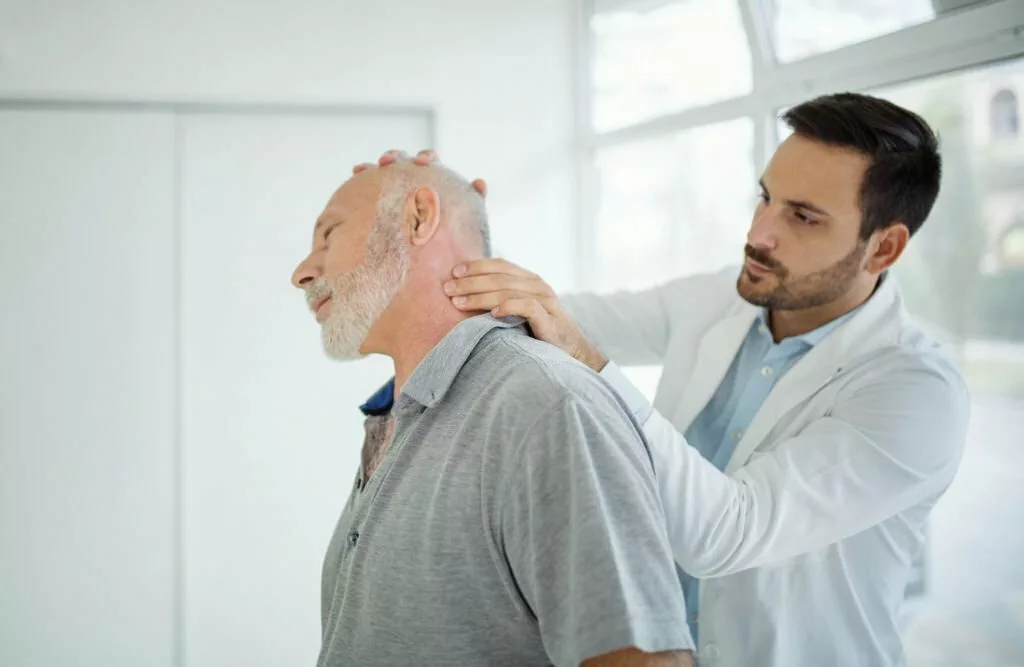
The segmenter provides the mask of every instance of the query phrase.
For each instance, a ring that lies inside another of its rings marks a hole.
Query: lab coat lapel
[[[728,475],[743,466],[769,433],[790,410],[807,400],[836,377],[850,360],[884,345],[895,342],[892,337],[898,329],[902,308],[895,280],[889,275],[867,303],[849,320],[816,345],[776,384],[754,418],[733,454],[725,470]]]
[[[673,421],[684,433],[716,391],[736,355],[756,316],[757,308],[743,303],[738,310],[718,322],[703,335],[699,343],[694,368],[679,405],[674,415]]]
[[[836,359],[837,349],[837,338],[834,333],[810,350],[800,361],[796,363],[774,387],[756,414],[736,448],[725,470],[728,475],[745,464],[757,447],[787,412],[809,398],[829,382],[842,369],[831,360]]]

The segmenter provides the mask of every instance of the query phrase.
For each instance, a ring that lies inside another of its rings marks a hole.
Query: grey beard
[[[327,356],[340,361],[356,360],[365,356],[360,350],[370,331],[387,308],[406,279],[409,260],[407,246],[398,225],[382,221],[377,223],[368,241],[363,263],[351,271],[328,281],[320,288],[331,295],[331,311],[322,328],[322,342]]]

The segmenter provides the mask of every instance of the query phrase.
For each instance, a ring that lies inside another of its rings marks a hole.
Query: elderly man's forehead
[[[356,174],[340,186],[331,197],[331,203],[344,203],[370,200],[374,201],[379,197],[382,183],[379,169],[371,169]]]
[[[380,179],[372,175],[367,176],[365,171],[354,176],[340,186],[331,196],[317,222],[317,227],[330,220],[333,214],[343,211],[349,211],[369,206],[375,206],[380,193]]]

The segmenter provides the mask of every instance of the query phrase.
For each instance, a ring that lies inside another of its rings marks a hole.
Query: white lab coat
[[[947,354],[908,319],[894,278],[888,276],[861,309],[807,353],[774,387],[743,436],[723,474],[686,443],[683,434],[714,393],[755,318],[756,309],[740,299],[735,288],[738,269],[721,273],[685,278],[645,292],[565,297],[564,305],[607,356],[622,365],[664,364],[653,410],[613,363],[603,373],[639,417],[650,443],[675,558],[688,573],[701,578],[698,657],[702,666],[761,667],[889,666],[905,664],[898,626],[898,611],[928,513],[955,476],[965,442],[969,403],[966,386]]]

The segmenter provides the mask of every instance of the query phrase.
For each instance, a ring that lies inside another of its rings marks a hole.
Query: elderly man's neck
[[[389,308],[378,323],[381,353],[391,357],[395,368],[395,394],[399,393],[422,360],[457,325],[471,316],[456,309],[441,288],[439,279],[435,288],[420,291],[404,290],[397,295]]]

